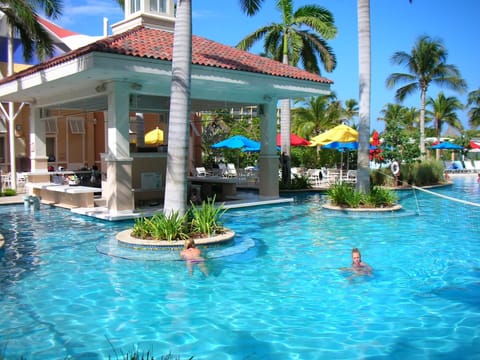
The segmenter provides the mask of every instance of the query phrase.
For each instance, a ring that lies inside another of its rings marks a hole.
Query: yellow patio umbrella
[[[163,144],[164,134],[162,130],[157,127],[156,128],[150,131],[145,134],[144,141],[146,145],[159,145]]]
[[[346,125],[342,124],[329,130],[310,139],[310,146],[320,146],[328,144],[332,142],[354,142],[358,141],[358,132],[354,129]]]

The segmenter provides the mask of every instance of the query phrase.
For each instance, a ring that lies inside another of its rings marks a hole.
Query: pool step
[[[107,202],[105,198],[95,198],[94,201],[95,207],[106,207]]]

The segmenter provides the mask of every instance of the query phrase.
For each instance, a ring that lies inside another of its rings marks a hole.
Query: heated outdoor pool
[[[105,250],[112,246],[116,233],[132,226],[132,222],[108,223],[75,215],[66,210],[44,206],[37,212],[22,206],[0,206],[0,231],[6,239],[5,247],[0,253],[0,359],[117,359],[122,354],[148,351],[157,358],[170,353],[184,359],[309,359],[480,359],[480,208],[419,192],[405,191],[398,194],[404,210],[397,213],[347,216],[322,209],[324,197],[314,193],[298,196],[293,204],[228,211],[224,218],[225,225],[236,231],[237,237],[230,250],[219,248],[204,249],[210,276],[206,277],[197,269],[190,277],[183,261],[128,260],[121,256],[109,256]],[[455,185],[433,191],[480,204],[480,186],[474,177],[455,179]],[[350,253],[353,246],[361,249],[364,260],[374,268],[373,276],[352,276],[338,268],[351,266]]]

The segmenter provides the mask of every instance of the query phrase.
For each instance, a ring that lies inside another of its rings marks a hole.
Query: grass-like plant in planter
[[[394,191],[379,187],[373,186],[368,193],[362,193],[356,190],[352,184],[346,183],[338,183],[331,186],[327,191],[327,195],[333,205],[345,208],[382,208],[394,206],[398,199],[398,198]]]
[[[190,238],[209,237],[223,232],[224,228],[221,222],[222,217],[227,210],[221,205],[215,206],[215,197],[206,201],[203,201],[201,205],[197,206],[192,203],[190,208],[184,215],[180,216],[178,212],[174,212],[169,215],[162,213],[156,213],[151,218],[143,217],[136,219],[130,235],[136,238],[150,240],[164,240],[168,241],[183,240]]]

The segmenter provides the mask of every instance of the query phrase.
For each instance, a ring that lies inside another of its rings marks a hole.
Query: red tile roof
[[[79,35],[78,33],[62,28],[55,24],[39,16],[36,17],[37,21],[46,28],[60,38],[63,38],[68,36]]]
[[[111,53],[144,58],[149,58],[168,61],[172,61],[173,37],[172,32],[140,26],[125,32],[105,38],[22,71],[0,81],[2,83],[12,79],[21,77],[71,60],[88,53],[95,52]],[[333,83],[331,80],[285,64],[203,38],[193,35],[192,40],[192,64],[234,70],[264,74],[323,83]]]

